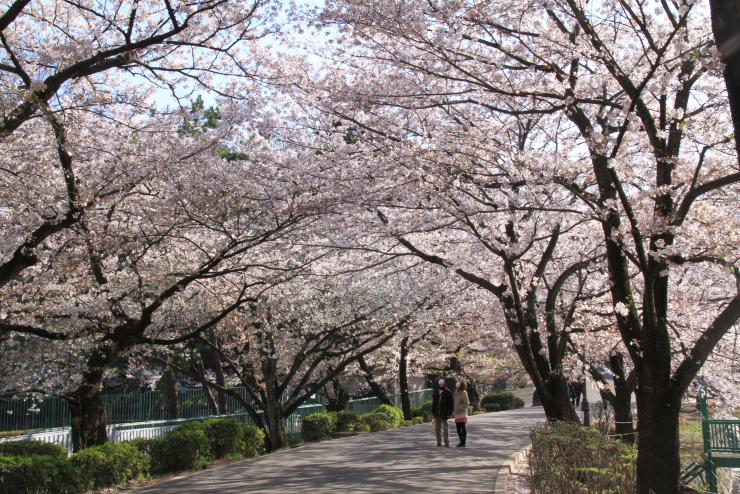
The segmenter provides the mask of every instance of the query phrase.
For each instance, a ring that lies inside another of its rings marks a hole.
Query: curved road
[[[432,426],[428,424],[310,444],[254,459],[230,464],[130,491],[136,494],[168,494],[305,493],[402,493],[406,494],[427,492],[442,493],[493,493],[498,469],[509,457],[529,444],[529,429],[544,420],[542,409],[538,407],[472,416],[468,421],[468,448],[455,448],[457,436],[451,420],[450,434],[451,448],[437,447]]]

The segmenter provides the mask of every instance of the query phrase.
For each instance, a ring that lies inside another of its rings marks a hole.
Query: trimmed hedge
[[[212,457],[209,440],[202,423],[189,423],[177,427],[159,441],[153,444],[151,450],[152,472],[162,473],[204,468]]]
[[[152,450],[158,443],[162,441],[162,438],[158,437],[153,438],[141,438],[135,439],[129,442],[131,444],[138,450],[150,456]]]
[[[586,494],[635,492],[637,448],[606,436],[595,429],[565,422],[555,422],[546,426],[534,429],[531,434],[532,444],[529,461],[531,470],[531,487],[533,493],[576,492]]]
[[[334,414],[327,412],[319,412],[304,417],[302,421],[302,427],[303,437],[305,441],[317,441],[331,438],[336,429],[336,418]]]
[[[41,455],[65,458],[67,457],[67,450],[59,445],[30,440],[22,440],[18,441],[9,441],[0,443],[0,455],[15,456],[34,456]]]
[[[177,427],[169,434],[160,438],[138,439],[131,442],[138,450],[151,455],[152,472],[161,473],[205,467],[210,460],[233,455],[240,455],[246,457],[254,457],[263,454],[265,450],[265,433],[258,426],[242,424],[232,419],[213,419],[201,422],[190,422]]]
[[[109,442],[102,445],[90,447],[76,453],[69,460],[80,471],[80,480],[84,488],[88,490],[96,490],[123,484],[131,480],[148,477],[150,468],[149,456],[138,450],[132,443],[113,443]]]
[[[173,431],[186,432],[197,431],[201,431],[207,434],[207,421],[199,421],[195,420],[197,421],[186,422],[174,428]]]
[[[222,419],[212,419],[203,423],[205,431],[208,437],[211,451],[213,455],[216,459],[225,457],[234,454],[239,454],[242,448],[243,434],[241,425],[233,419],[227,418]]]
[[[411,409],[412,419],[419,417],[422,419],[422,422],[431,422],[432,418],[432,401],[428,400],[419,407]]]
[[[187,423],[177,427],[163,438],[141,439],[123,443],[109,443],[84,449],[68,459],[64,449],[54,445],[32,441],[19,441],[0,445],[9,452],[17,453],[17,456],[0,455],[0,494],[80,494],[88,490],[97,490],[122,484],[134,479],[148,477],[150,470],[157,473],[164,473],[205,467],[215,454],[221,457],[236,454],[251,457],[263,454],[265,449],[265,433],[257,426],[241,424],[231,419],[213,419],[208,421]]]
[[[378,414],[382,414],[386,415],[389,419],[390,423],[392,424],[391,428],[395,428],[400,427],[404,420],[403,411],[399,408],[389,405],[383,404],[378,407],[370,413]]]
[[[371,413],[362,414],[360,418],[370,432],[374,432],[392,429],[397,427],[395,419],[384,413],[380,413],[370,412]]]
[[[84,491],[80,478],[79,470],[67,459],[66,457],[40,455],[20,456],[0,456],[0,494],[79,494]]]
[[[336,432],[351,432],[360,429],[362,429],[360,420],[359,415],[353,412],[345,411],[334,412],[336,424]]]
[[[526,405],[523,400],[515,396],[513,393],[504,391],[505,392],[495,392],[487,393],[481,400],[481,408],[489,412],[514,409],[522,408]]]
[[[239,453],[246,457],[254,457],[263,454],[265,450],[265,438],[266,436],[263,430],[256,426],[252,425],[241,424],[241,439]]]

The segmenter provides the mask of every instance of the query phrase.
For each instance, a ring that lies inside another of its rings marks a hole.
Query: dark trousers
[[[461,444],[464,445],[466,444],[467,431],[466,430],[466,423],[458,422],[456,422],[456,428],[459,439]]]

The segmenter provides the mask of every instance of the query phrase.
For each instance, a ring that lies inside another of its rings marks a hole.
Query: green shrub
[[[412,419],[418,419],[422,422],[430,422],[432,418],[431,412],[425,410],[420,407],[419,408],[415,408],[411,410]]]
[[[203,427],[196,427],[186,424],[174,429],[160,441],[154,444],[151,451],[152,471],[158,473],[204,468],[211,458],[210,447],[208,437]]]
[[[433,401],[429,400],[424,402],[420,407],[412,409],[412,417],[422,417],[424,422],[430,422],[432,419],[432,402]]]
[[[204,422],[204,428],[209,440],[210,449],[215,458],[221,458],[235,453],[239,453],[242,448],[243,433],[241,425],[233,419],[228,418],[222,419],[212,419]]]
[[[402,425],[404,427],[410,426],[414,424],[413,423],[411,420],[403,420]]]
[[[149,455],[139,451],[132,443],[113,443],[109,442],[102,445],[90,447],[76,453],[69,460],[79,469],[81,482],[86,489],[99,489],[123,484],[131,480],[148,477],[150,467]]]
[[[241,440],[239,453],[246,457],[254,457],[263,454],[265,450],[265,438],[266,436],[263,430],[258,427],[253,425],[241,424]]]
[[[336,419],[333,413],[326,412],[321,412],[317,413],[311,414],[303,418],[302,425],[303,437],[305,441],[316,441],[331,438],[336,429]]]
[[[336,425],[336,432],[351,432],[357,430],[358,426],[360,423],[359,415],[353,412],[345,411],[340,411],[335,413]]]
[[[138,438],[131,441],[130,442],[136,449],[148,455],[151,455],[152,450],[156,445],[162,441],[162,437],[156,437],[154,438]]]
[[[400,427],[404,420],[403,411],[399,408],[389,405],[383,404],[378,407],[370,413],[382,414],[387,415],[392,425],[391,428],[395,428]]]
[[[0,455],[15,456],[35,456],[40,455],[67,458],[67,450],[59,445],[30,440],[22,440],[20,441],[10,441],[0,443]]]
[[[585,494],[634,492],[636,476],[636,448],[609,438],[595,429],[562,422],[557,422],[532,430],[532,447],[530,455],[531,485],[532,493],[576,492]]]
[[[197,421],[186,422],[178,426],[173,429],[181,432],[198,431],[202,431],[207,434],[207,421],[199,421],[195,420]]]
[[[374,432],[392,429],[397,427],[395,419],[384,413],[369,412],[360,416],[360,418],[370,432]]]
[[[510,392],[502,391],[504,392],[495,392],[487,393],[481,400],[481,407],[485,410],[490,412],[494,411],[515,409],[524,407],[525,405],[524,401]]]
[[[363,418],[364,415],[370,415],[368,414],[363,414],[358,416],[358,421],[356,425],[355,426],[355,431],[360,432],[370,432],[371,428],[368,422],[368,421]]]
[[[83,492],[83,487],[79,480],[79,470],[67,459],[65,453],[65,457],[40,455],[24,456],[0,456],[0,494],[78,494]]]
[[[418,416],[414,416],[416,417],[413,417],[411,422],[415,425],[424,423],[425,422],[424,417]]]

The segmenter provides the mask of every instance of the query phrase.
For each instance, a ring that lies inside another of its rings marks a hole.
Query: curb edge
[[[506,494],[509,478],[513,470],[516,466],[519,463],[527,456],[531,448],[531,444],[530,444],[510,456],[502,465],[497,468],[496,478],[494,488],[494,494]]]

